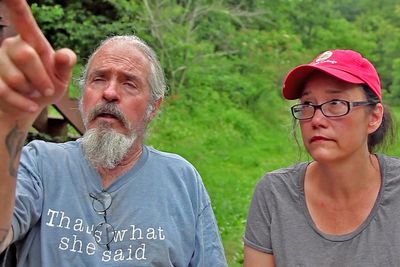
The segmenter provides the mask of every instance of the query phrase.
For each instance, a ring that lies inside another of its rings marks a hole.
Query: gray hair
[[[101,42],[99,46],[96,49],[90,56],[80,78],[79,77],[78,83],[81,90],[83,93],[87,80],[88,70],[94,57],[101,48],[106,44],[110,42],[119,41],[130,43],[136,48],[140,50],[147,58],[150,64],[150,73],[148,81],[151,90],[152,98],[152,103],[153,103],[163,97],[164,97],[166,90],[166,84],[164,72],[158,59],[156,54],[152,48],[144,41],[138,37],[134,35],[121,35],[119,36],[115,36],[109,37]]]

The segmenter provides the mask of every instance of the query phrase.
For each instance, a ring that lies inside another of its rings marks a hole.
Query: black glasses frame
[[[102,191],[98,193],[89,193],[89,195],[92,199],[92,206],[96,213],[103,215],[104,221],[105,222],[101,222],[94,228],[93,233],[94,238],[97,244],[101,246],[106,246],[108,251],[110,249],[110,245],[115,235],[115,230],[113,226],[107,221],[107,211],[110,207],[112,203],[112,198],[111,194],[106,191]]]
[[[298,120],[307,120],[313,118],[317,109],[319,109],[324,116],[329,118],[332,117],[341,117],[346,115],[350,112],[353,107],[375,105],[380,102],[362,101],[356,101],[352,102],[345,100],[341,100],[335,99],[323,103],[318,105],[316,104],[297,104],[292,106],[291,108],[291,112],[293,117]],[[325,114],[323,107],[325,105],[334,102],[338,102],[338,101],[346,104],[348,110],[344,113],[339,115],[329,115]],[[312,107],[313,111],[312,115],[305,118],[299,118],[296,114],[296,109],[300,108],[304,108],[306,107]]]

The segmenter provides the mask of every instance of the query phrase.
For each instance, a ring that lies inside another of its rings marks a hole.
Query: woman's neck
[[[346,234],[352,232],[364,222],[373,209],[381,187],[381,179],[379,162],[376,156],[369,154],[364,158],[356,157],[353,161],[338,162],[328,164],[315,161],[307,168],[304,185],[306,203],[310,214],[315,224],[322,232],[330,234]]]
[[[319,192],[336,199],[351,198],[355,193],[367,190],[370,188],[379,188],[381,183],[380,178],[380,169],[379,162],[376,156],[368,153],[364,155],[355,157],[353,156],[352,160],[348,160],[324,163],[316,161],[311,163],[307,171],[306,182]]]

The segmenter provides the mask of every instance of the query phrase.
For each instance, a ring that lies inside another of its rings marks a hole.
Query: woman
[[[300,103],[292,107],[292,116],[299,122],[304,145],[313,160],[271,172],[261,179],[256,188],[250,208],[244,241],[245,245],[245,267],[295,266],[400,266],[400,160],[380,154],[374,154],[374,149],[393,133],[391,116],[382,103],[382,95],[379,77],[373,65],[358,53],[350,50],[325,51],[309,64],[298,66],[287,75],[284,82],[283,94],[286,99],[299,99]]]

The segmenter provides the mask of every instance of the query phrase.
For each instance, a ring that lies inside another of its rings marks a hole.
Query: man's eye
[[[98,82],[105,81],[105,79],[101,77],[95,77],[91,80],[94,82]]]
[[[137,89],[137,85],[135,83],[131,82],[126,82],[124,83],[123,84],[126,89],[127,89],[132,91]]]
[[[125,83],[125,85],[127,85],[129,87],[136,88],[136,85],[132,83]]]

